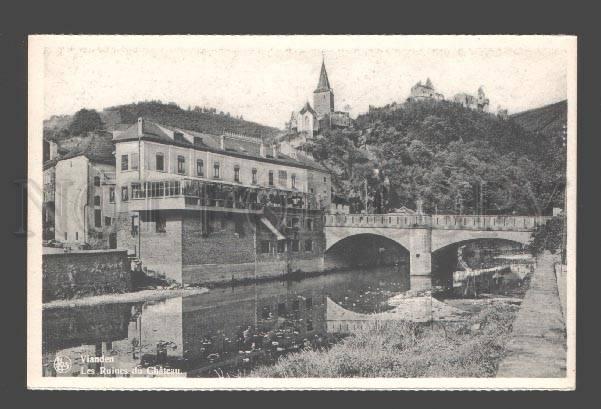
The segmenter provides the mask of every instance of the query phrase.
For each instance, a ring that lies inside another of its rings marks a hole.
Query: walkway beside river
[[[500,363],[496,377],[566,377],[566,336],[565,327],[554,267],[555,257],[548,253],[538,257],[535,271],[531,280],[530,287],[526,294],[517,317],[514,323],[510,341],[507,346],[507,354],[504,360]]]

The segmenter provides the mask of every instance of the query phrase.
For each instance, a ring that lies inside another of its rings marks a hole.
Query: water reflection
[[[379,312],[390,309],[384,302],[392,296],[409,289],[407,266],[396,266],[367,271],[349,271],[311,278],[296,282],[276,282],[230,288],[215,289],[206,294],[154,302],[109,305],[91,308],[75,308],[44,311],[44,328],[45,374],[51,376],[80,376],[90,369],[99,375],[100,368],[123,369],[154,367],[177,368],[189,376],[241,375],[255,366],[272,363],[281,355],[302,349],[327,347],[341,338],[336,334],[327,334],[327,296],[343,307],[361,313]],[[52,363],[57,354],[69,357],[73,363],[72,369],[64,374],[57,374]],[[86,362],[85,356],[114,358],[104,362]],[[110,375],[119,375],[118,371],[102,370]]]
[[[326,348],[339,340],[342,334],[328,332],[327,309],[328,297],[341,308],[358,313],[371,313],[384,312],[392,308],[386,301],[392,297],[408,290],[428,289],[431,285],[430,277],[409,277],[408,265],[403,265],[368,270],[364,269],[335,273],[294,282],[274,282],[228,288],[214,289],[205,294],[144,303],[115,304],[91,307],[45,310],[43,314],[44,376],[154,376],[163,374],[145,371],[152,368],[173,369],[169,376],[236,376],[245,374],[255,366],[272,364],[279,356],[303,349]],[[497,256],[506,251],[485,249],[464,253],[470,267],[484,265],[489,266],[509,262]],[[441,257],[445,264],[432,277],[448,283],[448,272],[455,271],[457,260],[449,250],[449,261]],[[72,367],[64,373],[56,373],[53,362],[57,355],[70,358]]]

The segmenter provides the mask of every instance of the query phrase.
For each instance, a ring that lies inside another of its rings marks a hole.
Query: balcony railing
[[[316,201],[313,195],[300,192],[279,191],[274,188],[266,188],[222,185],[218,183],[208,183],[191,180],[171,180],[165,181],[131,182],[130,187],[132,200],[183,197],[185,206],[200,206],[221,208],[259,210],[265,207],[273,207],[297,209],[317,209]]]

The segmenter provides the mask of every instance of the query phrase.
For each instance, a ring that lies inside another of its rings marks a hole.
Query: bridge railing
[[[480,216],[458,215],[404,215],[382,214],[328,214],[324,224],[329,227],[363,227],[412,228],[454,229],[469,230],[500,230],[523,231],[531,231],[537,226],[545,223],[551,216]]]
[[[388,227],[405,228],[430,227],[432,223],[431,216],[427,215],[399,215],[377,214],[338,214],[334,215],[328,214],[326,217],[326,226],[349,227]]]
[[[550,217],[544,216],[506,216],[502,215],[486,216],[439,215],[434,215],[432,218],[432,228],[441,229],[493,230],[530,231],[539,225],[545,224]]]

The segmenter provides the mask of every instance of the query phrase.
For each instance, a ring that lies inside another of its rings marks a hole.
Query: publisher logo
[[[57,355],[54,360],[53,364],[55,369],[57,373],[66,373],[71,367],[72,366],[70,358],[69,358],[65,356]]]

